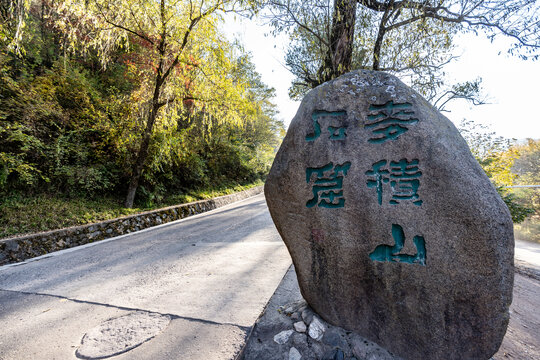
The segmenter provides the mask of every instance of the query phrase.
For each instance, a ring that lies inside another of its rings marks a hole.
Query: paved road
[[[290,258],[273,225],[262,194],[252,198],[210,212],[129,235],[59,252],[23,263],[0,267],[0,360],[39,359],[75,359],[84,334],[108,320],[137,312],[168,315],[171,321],[158,336],[128,352],[116,356],[114,360],[133,359],[182,359],[197,360],[230,359],[237,353],[244,342],[246,335],[290,265]],[[516,241],[516,258],[540,267],[540,246],[524,242]]]
[[[515,243],[515,259],[526,262],[528,267],[529,266],[533,268],[540,272],[540,244],[526,241],[516,240]]]
[[[254,323],[291,263],[289,255],[272,223],[263,196],[260,195],[207,213],[89,246],[61,251],[35,261],[0,267],[0,360],[37,359],[74,359],[84,334],[109,319],[132,313],[137,310],[168,315],[172,319],[167,327],[155,338],[128,352],[119,355],[114,359],[231,359],[243,344],[247,332]]]

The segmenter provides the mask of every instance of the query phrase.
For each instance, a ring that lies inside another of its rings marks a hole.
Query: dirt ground
[[[536,278],[515,273],[513,300],[510,310],[511,315],[509,324],[506,335],[499,350],[493,357],[494,360],[518,359],[521,360],[540,360],[540,281]]]

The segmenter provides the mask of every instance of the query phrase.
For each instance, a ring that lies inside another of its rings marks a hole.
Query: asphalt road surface
[[[540,272],[540,244],[536,243],[519,240],[515,240],[515,258],[520,261],[527,263],[527,266],[535,269]]]
[[[231,359],[239,352],[247,334],[291,264],[289,255],[274,227],[262,194],[206,213],[125,236],[58,252],[17,264],[0,267],[0,360],[74,359],[92,354],[119,353],[114,359],[175,359],[198,360]],[[536,306],[538,283],[531,279],[518,277],[515,290],[523,289],[528,294],[514,293],[513,318],[521,313],[528,314]],[[540,246],[516,240],[516,258],[540,268]],[[534,359],[536,337],[525,340],[524,332],[538,325],[536,319],[529,318],[531,323],[519,323],[513,336],[524,341]],[[502,352],[504,359],[513,353],[523,355],[523,347],[514,349],[512,343]],[[112,348],[110,338],[116,345],[125,343],[125,348],[142,343],[128,352]],[[86,333],[95,334],[85,344],[91,343],[90,350],[80,343]],[[109,323],[109,319],[127,319],[119,323]]]
[[[240,349],[250,328],[254,323],[291,264],[290,257],[273,224],[262,194],[200,215],[110,240],[62,251],[32,261],[0,267],[0,360],[41,359],[76,359],[84,335],[110,319],[130,314],[151,314],[171,320],[157,336],[128,352],[118,355],[114,359],[232,359]],[[151,332],[152,326],[136,318],[128,326]],[[130,337],[138,334],[117,334],[123,330],[113,326],[106,329],[104,335]],[[106,352],[108,344],[97,339],[94,345]]]

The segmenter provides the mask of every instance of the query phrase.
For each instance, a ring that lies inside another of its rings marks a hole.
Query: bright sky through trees
[[[467,34],[456,39],[457,48],[455,53],[461,57],[447,66],[445,71],[450,82],[473,80],[480,76],[483,80],[482,86],[490,104],[475,107],[458,100],[447,107],[452,111],[444,114],[457,125],[464,118],[487,126],[501,136],[520,139],[529,138],[540,139],[540,63],[536,61],[523,61],[514,56],[507,55],[506,50],[511,42],[501,36],[492,44],[484,35]],[[294,76],[283,66],[285,50],[288,41],[285,34],[275,38],[269,34],[272,27],[261,25],[262,21],[252,21],[231,16],[226,19],[225,31],[230,36],[236,36],[253,55],[253,60],[265,83],[275,88],[277,92],[276,103],[284,122],[288,125],[296,113],[299,103],[289,100],[288,89]]]

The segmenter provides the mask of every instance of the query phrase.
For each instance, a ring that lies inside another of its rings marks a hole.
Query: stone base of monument
[[[239,359],[250,360],[298,360],[302,359],[339,360],[362,360],[367,359],[372,360],[379,359],[383,360],[400,359],[381,347],[357,334],[329,324],[321,319],[306,303],[300,293],[294,268],[292,265],[255,325],[243,351]]]
[[[376,344],[366,339],[354,332],[348,331],[340,327],[333,326],[324,321],[309,307],[301,296],[294,267],[291,266],[256,323],[250,335],[242,352],[237,359],[242,360],[393,360],[402,359]]]

